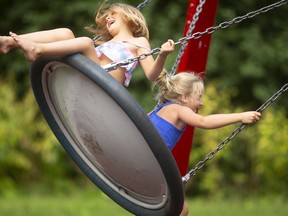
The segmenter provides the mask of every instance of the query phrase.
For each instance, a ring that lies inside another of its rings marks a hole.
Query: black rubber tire
[[[66,57],[49,57],[41,58],[32,63],[31,70],[31,82],[33,91],[37,102],[41,111],[53,132],[65,150],[88,178],[98,187],[113,200],[128,211],[136,215],[154,216],[169,215],[174,216],[179,215],[182,209],[184,201],[184,196],[182,180],[177,166],[172,155],[161,137],[158,133],[142,108],[123,86],[115,80],[104,70],[91,60],[80,54],[76,54]],[[74,68],[79,71],[90,79],[107,93],[125,112],[143,136],[149,146],[160,166],[164,175],[168,186],[169,196],[165,205],[158,209],[151,209],[140,206],[126,199],[120,194],[111,189],[107,183],[94,172],[79,155],[75,150],[59,126],[52,113],[47,103],[47,99],[44,94],[43,89],[42,75],[44,66],[51,61],[55,62],[60,62]]]

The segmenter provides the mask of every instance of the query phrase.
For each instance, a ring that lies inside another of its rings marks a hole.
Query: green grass
[[[257,198],[249,199],[249,198],[241,201],[231,200],[223,200],[211,201],[213,200],[206,201],[202,199],[198,200],[189,200],[189,206],[190,210],[189,215],[198,216],[257,216],[288,216],[288,202],[281,199],[261,199]]]
[[[3,216],[93,216],[131,216],[131,214],[119,206],[105,195],[96,189],[92,189],[83,191],[81,190],[65,193],[42,193],[44,192],[22,193],[15,192],[13,193],[7,193],[0,198],[0,215]],[[288,216],[288,202],[281,199],[263,199],[251,198],[240,201],[241,200],[223,200],[187,199],[190,210],[189,215],[194,216],[254,216],[272,216],[270,215],[281,216]]]
[[[0,198],[0,215],[3,216],[93,216],[101,216],[112,215],[127,216],[132,215],[115,203],[109,198],[104,194],[96,190],[96,191],[92,189],[92,191],[79,191],[71,193],[63,194],[59,194],[59,191],[57,194],[51,193],[52,194],[35,193],[29,194],[25,193],[17,194],[13,193],[7,196]]]

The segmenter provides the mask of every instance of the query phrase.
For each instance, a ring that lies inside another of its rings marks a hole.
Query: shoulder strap
[[[167,102],[163,104],[158,104],[155,109],[155,112],[157,112],[164,107],[171,104],[177,104],[174,102]]]
[[[150,52],[152,50],[148,48],[134,43],[127,41],[123,41],[123,43],[128,43],[137,47],[145,49]]]

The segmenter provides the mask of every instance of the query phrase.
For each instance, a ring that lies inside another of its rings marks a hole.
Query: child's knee
[[[68,39],[70,39],[75,38],[74,33],[68,28],[59,28],[58,31],[59,34],[61,34],[61,37]]]
[[[81,37],[82,43],[87,47],[93,47],[94,46],[94,42],[91,38],[87,37]]]

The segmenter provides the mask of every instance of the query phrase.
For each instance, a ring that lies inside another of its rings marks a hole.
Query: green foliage
[[[237,190],[240,195],[270,193],[280,194],[287,197],[286,183],[288,180],[288,174],[286,170],[288,165],[288,137],[286,132],[288,124],[287,113],[286,109],[273,109],[274,104],[271,104],[262,114],[261,120],[255,125],[248,126],[228,143],[225,147],[216,154],[212,160],[208,161],[202,169],[197,171],[197,175],[193,178],[187,193],[195,195],[198,194],[216,195],[225,197],[233,195],[233,191]],[[200,114],[207,115],[213,113],[219,113],[240,112],[253,109],[251,108],[233,108],[230,102],[232,97],[237,96],[238,92],[235,88],[225,92],[219,91],[219,81],[215,82],[210,82],[206,85],[204,101],[204,107]],[[194,167],[197,162],[204,159],[207,154],[215,149],[217,145],[225,139],[238,125],[235,125],[211,131],[196,129],[194,139],[193,149],[191,153],[191,158],[190,167]],[[283,100],[284,95],[277,100]]]
[[[288,152],[288,119],[284,117],[287,116],[287,110],[281,109],[274,112],[269,112],[265,113],[264,123],[259,125],[259,138],[257,147],[255,150],[255,155],[256,159],[255,164],[255,170],[258,175],[258,179],[259,185],[261,185],[263,190],[267,191],[269,188],[273,188],[274,193],[276,192],[285,194],[287,197],[287,185],[288,175],[287,170],[288,162],[287,158]]]
[[[216,78],[221,78],[223,89],[228,89],[236,87],[240,90],[237,98],[233,96],[232,101],[234,105],[242,106],[249,101],[248,97],[252,95],[254,99],[253,103],[248,102],[253,105],[261,105],[266,99],[267,95],[270,95],[282,86],[287,79],[288,71],[286,62],[288,57],[284,47],[288,45],[286,39],[288,32],[285,26],[285,13],[287,13],[287,5],[265,13],[261,14],[253,18],[245,20],[238,24],[234,24],[228,28],[214,33],[212,40],[207,68],[208,75],[210,79]],[[248,12],[257,10],[276,1],[265,1],[243,4],[243,2],[227,1],[219,1],[219,5],[216,20],[217,24],[227,20],[231,20],[235,17],[247,14]],[[287,106],[288,102],[283,102]]]
[[[67,168],[67,164],[70,160],[67,157],[63,155],[63,152],[51,131],[50,131],[39,110],[31,90],[20,100],[16,100],[16,96],[9,81],[0,81],[0,96],[1,96],[0,111],[0,192],[8,187],[13,188],[15,184],[19,183],[28,184],[32,181],[39,180],[43,177],[48,177],[52,178],[67,175],[71,169],[71,163]]]

